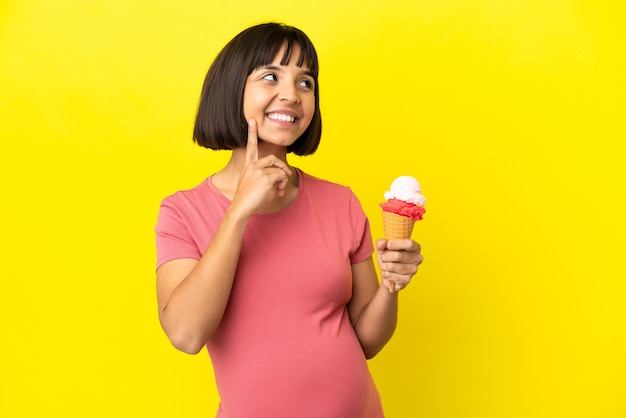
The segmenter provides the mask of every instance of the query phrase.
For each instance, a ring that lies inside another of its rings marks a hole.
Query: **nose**
[[[290,103],[300,103],[300,98],[296,86],[292,83],[285,83],[280,86],[279,96],[280,100]]]

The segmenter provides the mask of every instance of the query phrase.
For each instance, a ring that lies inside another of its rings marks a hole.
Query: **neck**
[[[231,157],[227,164],[221,170],[214,174],[212,179],[215,186],[227,197],[232,200],[245,164],[246,152],[246,148],[238,148],[232,151]],[[266,157],[264,156],[273,155],[287,163],[287,155],[285,147],[264,146],[263,143],[258,146],[259,159]],[[295,169],[290,166],[293,173],[289,178],[286,188],[286,196],[291,195],[290,191],[296,191],[299,184],[299,179]]]
[[[246,148],[238,148],[232,151],[231,158],[227,164],[220,172],[234,180],[236,184],[244,167],[246,160]],[[258,147],[258,159],[261,159],[269,155],[272,155],[288,164],[287,159],[287,153],[285,147],[265,146],[262,142]]]
[[[231,157],[224,169],[232,170],[236,174],[238,178],[245,164],[246,154],[246,148],[238,148],[232,151]],[[261,142],[258,146],[258,159],[262,159],[270,154],[287,163],[287,152],[285,147],[279,147],[267,144],[268,143]]]

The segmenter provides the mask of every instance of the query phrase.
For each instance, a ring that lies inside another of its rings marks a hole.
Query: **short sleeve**
[[[353,233],[355,251],[350,254],[350,258],[351,264],[356,264],[365,260],[373,254],[374,250],[371,233],[369,221],[363,210],[361,205],[357,198],[351,190],[350,193],[350,203],[349,207],[351,224]]]
[[[202,255],[195,242],[188,228],[185,224],[176,208],[168,203],[166,198],[161,204],[155,229],[156,235],[156,247],[157,257],[156,268],[167,262],[175,259],[186,258],[200,259]]]

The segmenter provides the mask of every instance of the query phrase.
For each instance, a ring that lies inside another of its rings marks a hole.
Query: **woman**
[[[406,287],[422,260],[419,244],[411,240],[376,241],[383,284],[379,284],[372,257],[373,247],[368,220],[351,189],[311,176],[288,164],[286,154],[309,155],[316,151],[321,135],[317,54],[309,38],[297,28],[269,22],[246,29],[227,44],[209,69],[202,91],[193,139],[204,148],[233,150],[228,164],[193,189],[177,192],[163,200],[157,224],[157,290],[160,325],[178,350],[196,354],[206,345],[213,364],[221,401],[217,417],[283,417],[364,418],[384,416],[379,397],[365,360],[376,355],[394,333],[399,295],[385,290],[392,281],[397,291]]]

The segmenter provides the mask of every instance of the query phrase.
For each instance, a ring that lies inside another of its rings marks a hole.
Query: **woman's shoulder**
[[[349,186],[315,176],[312,175],[299,170],[300,176],[304,180],[305,184],[305,188],[309,189],[316,192],[334,193],[343,194],[351,194],[352,192]]]
[[[349,186],[301,172],[301,177],[303,180],[302,188],[312,201],[319,205],[329,205],[336,208],[341,207],[359,207],[360,203],[358,198]]]
[[[192,187],[180,189],[168,195],[162,200],[162,204],[171,204],[175,205],[184,202],[195,201],[207,195],[210,189],[211,182],[209,177],[198,184]]]

